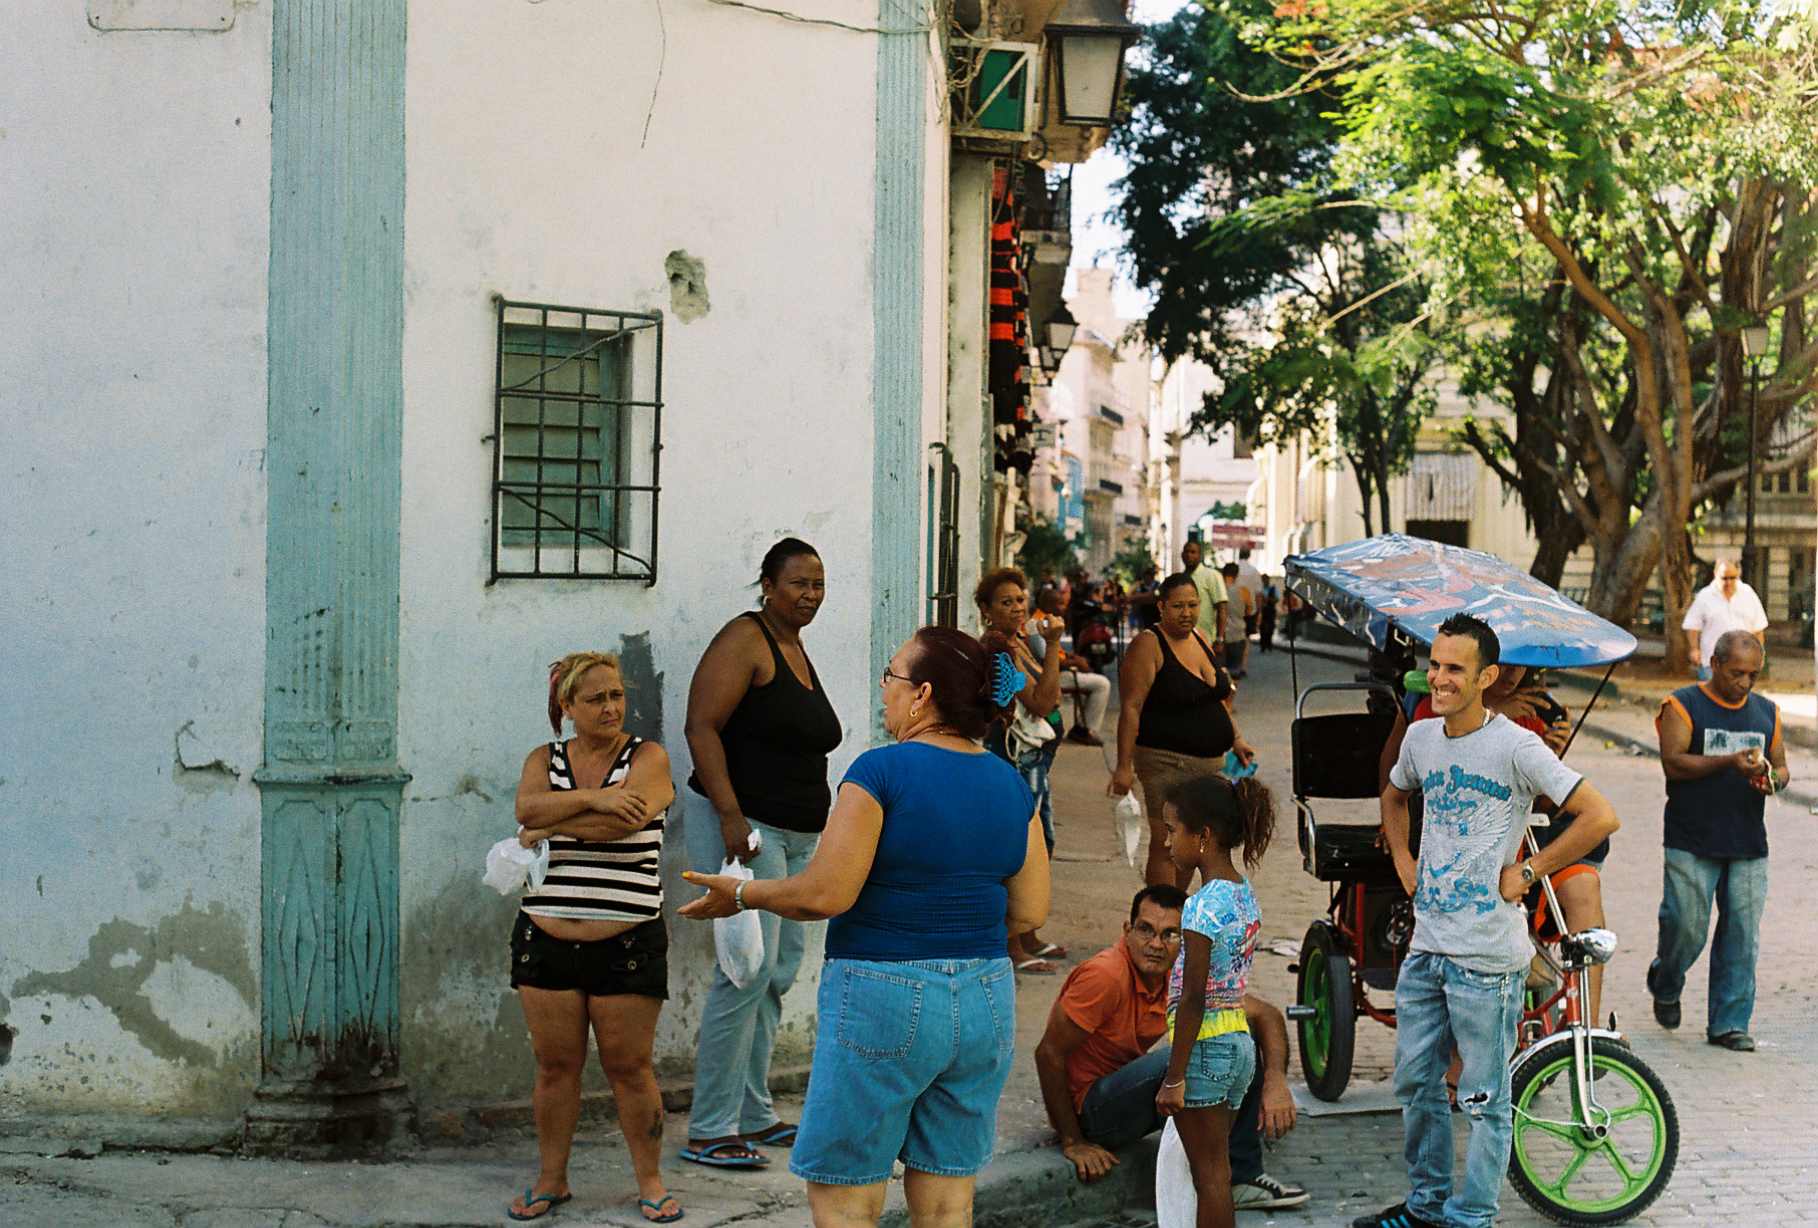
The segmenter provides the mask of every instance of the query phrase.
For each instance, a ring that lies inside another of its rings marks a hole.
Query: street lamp
[[[1078,328],[1078,324],[1063,301],[1046,322],[1047,344],[1057,360],[1066,353],[1071,346]]]
[[[1044,31],[1056,73],[1059,122],[1066,125],[1109,127],[1113,122],[1124,51],[1143,34],[1141,28],[1129,22],[1118,0],[1066,0],[1049,20]]]
[[[1743,580],[1759,593],[1760,587],[1756,573],[1755,526],[1756,489],[1758,484],[1757,463],[1757,409],[1759,393],[1759,360],[1768,351],[1769,329],[1765,321],[1743,327],[1740,331],[1744,351],[1751,361],[1751,388],[1748,429],[1748,485],[1746,503],[1745,538],[1741,561]]]

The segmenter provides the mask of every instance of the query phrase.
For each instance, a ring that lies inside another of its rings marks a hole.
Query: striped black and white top
[[[646,921],[660,916],[662,900],[659,866],[666,811],[655,816],[643,829],[617,840],[594,842],[556,834],[549,839],[549,864],[541,888],[524,895],[523,911],[534,916],[583,920]],[[549,780],[553,789],[566,792],[575,788],[573,773],[561,741],[550,744]],[[633,754],[643,740],[631,736],[607,772],[603,785],[612,785],[626,779]]]

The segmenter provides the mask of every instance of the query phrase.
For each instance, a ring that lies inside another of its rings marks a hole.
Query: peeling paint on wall
[[[706,285],[704,262],[680,249],[670,252],[665,261],[665,271],[670,284],[672,309],[677,318],[685,324],[709,314],[710,306]]]
[[[242,1038],[223,1036],[214,1046],[199,1038],[207,1026],[176,1017],[184,1008],[201,1009],[196,981],[205,980],[230,991],[257,1027],[258,991],[245,925],[216,901],[205,913],[187,903],[181,913],[160,920],[154,930],[118,918],[102,924],[89,939],[87,958],[66,972],[37,971],[20,978],[9,989],[13,997],[49,995],[92,999],[112,1013],[119,1025],[158,1057],[206,1068],[218,1066],[232,1043]]]

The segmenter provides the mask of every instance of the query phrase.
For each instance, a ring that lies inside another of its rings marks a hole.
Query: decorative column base
[[[243,1148],[248,1154],[314,1159],[346,1159],[370,1157],[415,1146],[416,1111],[402,1079],[374,1081],[364,1088],[349,1079],[329,1083],[305,1083],[272,1079],[259,1086],[246,1115]]]

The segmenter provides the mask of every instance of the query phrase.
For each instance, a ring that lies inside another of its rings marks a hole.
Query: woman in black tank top
[[[1162,817],[1163,795],[1174,781],[1221,771],[1227,752],[1234,752],[1243,764],[1254,759],[1254,750],[1238,735],[1230,711],[1234,687],[1196,627],[1199,606],[1198,591],[1188,573],[1174,573],[1159,585],[1158,626],[1135,637],[1121,664],[1117,763],[1106,792],[1112,796],[1125,796],[1140,778],[1151,841],[1144,876],[1149,884],[1168,882],[1185,888],[1192,877],[1177,870],[1166,850]]]
[[[693,676],[685,729],[694,764],[684,834],[691,864],[698,873],[717,874],[729,856],[747,864],[756,878],[785,878],[809,862],[832,807],[826,757],[842,742],[842,726],[803,647],[801,632],[816,617],[825,593],[824,567],[811,545],[786,537],[769,550],[760,569],[761,607],[732,619],[711,642]],[[716,968],[703,1011],[688,1145],[681,1157],[716,1167],[759,1167],[769,1162],[754,1143],[789,1144],[795,1128],[779,1122],[771,1106],[766,1076],[784,994],[796,978],[806,941],[802,923],[763,914],[764,961],[749,984],[739,988]],[[761,836],[761,849],[752,850],[753,832]]]

